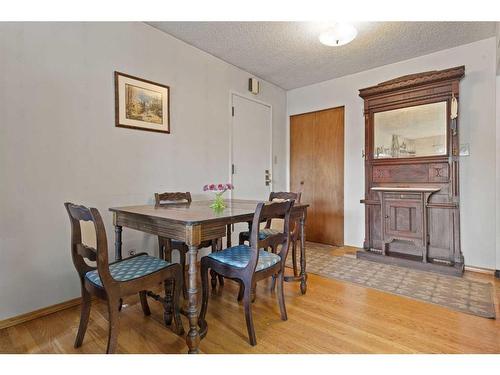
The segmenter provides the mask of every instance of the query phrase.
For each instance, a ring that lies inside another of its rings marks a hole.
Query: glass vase
[[[215,193],[215,197],[213,203],[209,206],[212,208],[217,211],[224,210],[222,209],[226,208],[225,202],[223,196],[223,192],[218,192],[220,193]]]

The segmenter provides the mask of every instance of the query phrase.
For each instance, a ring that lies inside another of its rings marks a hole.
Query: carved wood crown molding
[[[431,83],[438,81],[455,80],[460,80],[465,74],[465,66],[460,66],[456,67],[438,71],[431,71],[420,73],[407,75],[383,82],[377,85],[362,89],[359,90],[359,96],[364,98],[391,91],[413,87]]]

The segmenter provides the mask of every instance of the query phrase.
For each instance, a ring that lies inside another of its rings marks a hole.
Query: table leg
[[[232,235],[231,224],[228,224],[227,227],[226,236],[227,244],[227,248],[231,247],[232,245],[232,241],[231,237]]]
[[[198,245],[189,245],[188,258],[189,262],[188,279],[188,303],[187,314],[189,321],[189,330],[186,339],[187,344],[189,349],[188,353],[195,354],[199,352],[200,335],[198,329],[198,299],[197,278],[197,263]]]
[[[122,226],[118,225],[115,225],[115,260],[117,260],[117,261],[122,259]]]
[[[303,215],[300,219],[300,232],[301,240],[300,238],[301,243],[300,274],[301,283],[300,284],[301,293],[305,295],[307,288],[307,282],[306,265],[305,232],[305,215]]]

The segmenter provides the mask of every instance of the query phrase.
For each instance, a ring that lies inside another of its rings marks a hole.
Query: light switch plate
[[[467,144],[460,144],[460,148],[459,153],[460,156],[470,156],[470,147],[469,143],[465,143]]]

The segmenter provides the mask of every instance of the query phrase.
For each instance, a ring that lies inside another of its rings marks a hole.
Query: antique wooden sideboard
[[[400,77],[359,91],[364,101],[365,129],[365,197],[361,202],[365,204],[365,231],[364,250],[358,252],[357,257],[449,274],[462,275],[464,262],[460,247],[459,190],[459,153],[458,120],[459,81],[465,75],[465,66],[438,71],[432,71]]]

